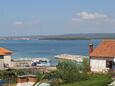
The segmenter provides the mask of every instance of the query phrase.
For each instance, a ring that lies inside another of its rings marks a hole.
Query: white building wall
[[[92,73],[93,72],[103,72],[107,71],[106,64],[106,59],[95,58],[91,58],[90,61],[90,65]]]
[[[9,55],[5,56],[4,57],[4,64],[8,64],[10,68],[11,64],[11,56]]]

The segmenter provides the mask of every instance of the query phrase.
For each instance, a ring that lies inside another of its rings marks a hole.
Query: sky
[[[115,0],[0,0],[0,36],[4,36],[23,35],[52,35],[78,33],[114,33],[115,31]]]

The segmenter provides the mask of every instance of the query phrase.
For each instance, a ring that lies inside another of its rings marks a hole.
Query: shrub
[[[112,80],[110,75],[106,74],[91,74],[91,77],[87,80],[74,83],[61,85],[62,86],[108,86],[108,85]]]
[[[41,72],[37,72],[36,74],[39,80],[40,80],[44,79],[45,75],[45,74]]]
[[[82,63],[83,67],[83,71],[85,72],[89,72],[90,71],[90,67],[89,60],[88,58],[83,58],[83,65]]]
[[[61,79],[62,77],[62,81],[63,79],[65,83],[71,83],[82,80],[86,79],[88,77],[86,77],[84,72],[80,72],[81,70],[80,66],[78,66],[80,65],[75,62],[69,61],[64,61],[62,62],[58,62],[60,63],[56,66],[60,76]]]

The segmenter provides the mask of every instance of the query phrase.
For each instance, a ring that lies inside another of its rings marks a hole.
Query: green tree
[[[84,75],[82,71],[81,73],[81,69],[79,65],[80,64],[75,63],[77,62],[69,61],[64,61],[62,62],[58,62],[60,63],[56,66],[58,71],[59,71],[60,75],[60,76],[64,81],[66,83],[71,83],[85,79],[87,78],[82,75]]]
[[[90,71],[90,66],[89,59],[87,58],[83,58],[83,71],[86,73]]]

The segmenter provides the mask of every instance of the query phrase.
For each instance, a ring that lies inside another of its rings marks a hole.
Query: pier
[[[83,58],[88,58],[88,56],[76,55],[64,54],[60,54],[62,55],[56,55],[55,58],[61,60],[66,60],[79,62],[83,62]]]

